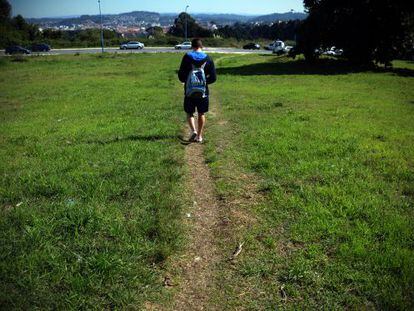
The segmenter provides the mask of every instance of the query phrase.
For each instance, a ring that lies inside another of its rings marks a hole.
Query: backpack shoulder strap
[[[193,63],[191,63],[192,69],[192,70],[199,69],[203,69],[203,71],[207,63],[207,61],[206,61],[199,66],[197,66]]]

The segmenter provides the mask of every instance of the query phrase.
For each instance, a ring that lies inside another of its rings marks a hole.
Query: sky
[[[148,11],[164,13],[176,13],[184,11],[186,5],[189,5],[188,13],[225,13],[248,14],[266,14],[287,12],[293,9],[298,12],[303,12],[303,0],[210,0],[206,1],[194,0],[101,0],[102,14],[108,14],[121,13],[135,11]],[[25,17],[51,17],[70,16],[87,14],[92,15],[99,14],[97,0],[8,0],[12,6],[12,15],[20,14]]]

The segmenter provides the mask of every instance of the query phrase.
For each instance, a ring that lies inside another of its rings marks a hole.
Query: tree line
[[[274,22],[270,24],[238,23],[221,27],[213,31],[200,26],[192,16],[186,13],[180,13],[166,35],[161,28],[151,27],[148,31],[149,38],[140,38],[144,43],[149,42],[153,44],[175,44],[185,36],[186,24],[188,38],[197,37],[206,38],[210,45],[214,46],[225,43],[224,39],[233,42],[237,40],[257,40],[262,39],[273,40],[278,39],[296,41],[295,53],[304,54],[307,60],[314,61],[319,55],[319,51],[334,46],[343,50],[345,58],[356,64],[367,64],[376,63],[390,65],[392,60],[396,58],[414,58],[414,7],[410,1],[402,0],[350,0],[346,1],[326,0],[304,0],[304,5],[308,14],[307,20],[301,21]],[[100,29],[92,29],[73,31],[64,31],[47,29],[41,32],[36,25],[28,24],[20,14],[15,17],[11,17],[11,4],[6,0],[0,0],[0,47],[15,44],[27,45],[34,42],[39,41],[51,44],[56,47],[85,46],[98,46],[100,42]],[[106,45],[116,45],[125,40],[117,31],[105,30],[104,34]]]
[[[236,23],[233,25],[227,25],[214,30],[209,30],[202,27],[189,14],[181,13],[175,20],[174,25],[170,28],[169,33],[170,34],[177,37],[185,37],[185,24],[187,19],[187,37],[197,37],[208,38],[213,37],[230,38],[234,38],[238,40],[253,40],[264,39],[273,40],[277,39],[286,40],[295,40],[296,33],[301,22],[300,20],[284,21],[276,21],[271,24],[241,23]],[[210,24],[216,24],[213,20]]]
[[[272,24],[247,24],[237,23],[231,26],[225,26],[220,28],[215,32],[220,36],[226,38],[235,38],[241,40],[243,39],[254,40],[262,38],[272,40],[278,39],[285,40],[290,40],[294,41],[296,38],[296,34],[298,27],[303,23],[299,20],[295,20],[291,21],[276,22]]]

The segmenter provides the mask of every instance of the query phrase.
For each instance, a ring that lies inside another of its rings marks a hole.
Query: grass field
[[[210,299],[213,306],[217,301],[223,310],[322,309],[410,309],[414,307],[414,211],[414,63],[396,62],[396,70],[359,72],[330,59],[312,67],[302,62],[260,55],[221,57],[218,67],[219,82],[212,88],[214,113],[210,118],[205,149],[206,159],[213,175],[218,196],[224,202],[243,202],[231,205],[230,227],[220,237],[223,254],[236,242],[244,242],[243,251],[235,262],[223,263],[216,272],[216,294]],[[175,78],[180,55],[133,55],[34,57],[22,63],[0,58],[0,205],[0,307],[7,309],[102,309],[121,308],[140,309],[147,301],[168,305],[173,297],[162,285],[166,259],[182,251],[186,238],[182,221],[185,204],[183,147],[177,138],[184,125],[181,109],[181,85]],[[237,222],[237,215],[245,215]]]
[[[245,212],[253,220],[235,235],[236,241],[245,241],[245,254],[236,267],[229,265],[217,274],[223,285],[218,300],[227,303],[226,308],[267,309],[274,310],[276,306],[292,309],[409,309],[414,307],[414,211],[414,91],[413,64],[397,62],[394,72],[358,72],[339,62],[326,60],[315,66],[306,65],[302,60],[293,61],[265,56],[223,58],[218,71],[220,81],[216,88],[222,120],[211,125],[207,158],[218,181],[217,185],[220,196],[229,201],[241,201],[246,193],[243,189],[257,179],[256,191],[263,195],[257,204],[244,206]],[[254,176],[249,178],[235,178],[235,167],[240,176]]]
[[[162,299],[165,295],[158,270],[163,261],[180,245],[180,221],[181,201],[182,149],[175,136],[181,131],[181,105],[177,104],[175,70],[178,57],[150,56],[97,57],[88,56],[49,58],[32,58],[27,62],[2,61],[0,74],[1,128],[1,208],[0,231],[1,241],[0,262],[0,305],[17,309],[39,308],[44,309],[102,309],[117,306],[138,306],[147,301]]]

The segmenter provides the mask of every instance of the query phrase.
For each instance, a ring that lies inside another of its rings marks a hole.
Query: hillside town
[[[159,27],[164,33],[168,33],[178,15],[174,13],[160,13],[140,11],[102,16],[102,27],[107,30],[114,31],[126,37],[131,37],[148,36],[148,30],[152,27]],[[192,15],[200,26],[210,31],[214,31],[221,27],[234,25],[236,23],[266,24],[271,25],[276,22],[279,22],[296,19],[302,20],[306,17],[306,13],[295,13],[289,12],[287,13],[278,13],[262,16],[227,14],[196,14]],[[99,15],[83,15],[79,17],[65,18],[28,18],[27,20],[32,23],[38,25],[40,30],[47,29],[66,31],[71,31],[101,28],[101,20]]]

